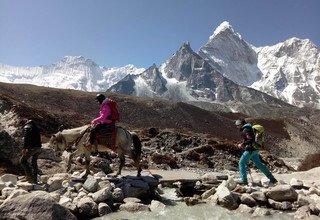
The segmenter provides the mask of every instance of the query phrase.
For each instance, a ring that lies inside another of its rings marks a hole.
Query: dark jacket
[[[33,121],[31,121],[25,125],[23,129],[24,133],[24,144],[23,148],[26,149],[37,148],[41,148],[41,142],[40,131],[38,127],[37,127]]]
[[[248,124],[243,125],[243,126],[240,131],[241,131],[241,132],[243,139],[243,144],[246,146],[252,146],[255,141],[255,137],[251,124],[248,123]]]

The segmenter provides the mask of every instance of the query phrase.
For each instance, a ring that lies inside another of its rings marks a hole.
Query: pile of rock
[[[41,185],[35,184],[31,184],[21,179],[21,177],[11,174],[6,174],[0,177],[0,188],[1,192],[0,201],[0,213],[1,219],[21,218],[34,219],[69,219],[84,218],[86,219],[104,215],[117,210],[135,211],[152,209],[147,204],[154,204],[151,200],[157,196],[158,180],[152,176],[144,176],[140,177],[128,176],[120,178],[105,175],[102,171],[90,176],[84,181],[79,172],[74,172],[73,174],[61,173],[50,176],[45,175],[41,176]]]
[[[185,197],[185,202],[189,205],[193,205],[201,203],[211,203],[220,205],[231,210],[252,214],[252,216],[262,216],[274,214],[277,212],[286,212],[292,214],[294,218],[303,219],[311,216],[320,218],[320,187],[319,183],[305,184],[300,180],[294,178],[288,183],[281,181],[275,185],[270,185],[269,180],[264,177],[249,186],[242,186],[238,184],[232,176],[219,173],[208,173],[204,175],[203,174],[201,183],[195,184],[199,188],[205,188],[206,190],[200,195],[196,195],[192,197]]]
[[[281,180],[275,185],[271,185],[266,177],[256,179],[248,186],[239,185],[236,180],[238,173],[226,170],[226,173],[210,172],[193,181],[189,179],[185,181],[168,181],[167,185],[161,178],[157,180],[156,175],[144,175],[137,177],[129,175],[118,178],[106,175],[101,171],[90,176],[84,180],[79,172],[74,172],[73,174],[61,173],[49,176],[41,175],[41,185],[31,184],[24,181],[18,175],[6,174],[0,177],[0,218],[5,218],[55,219],[70,219],[83,218],[87,219],[105,215],[115,211],[127,211],[131,212],[142,211],[156,211],[165,209],[167,202],[161,196],[162,187],[175,187],[177,194],[181,196],[187,205],[194,205],[204,203],[219,205],[228,209],[246,213],[256,216],[263,216],[281,213],[287,213],[298,219],[303,219],[311,216],[316,219],[320,217],[320,183],[305,183],[294,178],[288,183]]]

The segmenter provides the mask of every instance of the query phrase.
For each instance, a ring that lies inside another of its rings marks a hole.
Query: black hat
[[[102,94],[97,94],[96,97],[96,101],[100,102],[99,103],[99,104],[103,104],[101,103],[107,98]]]

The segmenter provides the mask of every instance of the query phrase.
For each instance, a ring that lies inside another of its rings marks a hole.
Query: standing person
[[[97,94],[96,97],[96,101],[97,101],[100,108],[100,113],[99,117],[95,118],[91,123],[92,125],[90,133],[90,137],[89,141],[91,145],[93,145],[95,141],[95,137],[98,132],[99,131],[104,128],[105,128],[108,130],[114,130],[115,123],[110,119],[111,115],[111,110],[109,105],[108,104],[108,100],[110,99],[106,98],[103,94]]]
[[[248,184],[247,178],[246,167],[250,159],[253,161],[257,168],[267,176],[272,184],[277,182],[277,181],[266,166],[262,163],[259,157],[258,150],[258,149],[254,147],[255,143],[255,136],[253,131],[252,126],[249,122],[248,124],[244,119],[242,120],[236,120],[235,124],[239,129],[241,133],[243,138],[243,142],[237,146],[241,148],[244,150],[244,151],[239,161],[239,165],[240,175],[242,181],[241,184],[246,185]]]
[[[41,142],[40,131],[33,120],[28,120],[25,124],[23,129],[24,135],[24,143],[23,148],[21,153],[22,155],[20,159],[20,162],[25,172],[26,178],[27,181],[31,183],[37,183],[37,178],[38,170],[37,159],[41,152]],[[31,167],[28,161],[31,157]]]

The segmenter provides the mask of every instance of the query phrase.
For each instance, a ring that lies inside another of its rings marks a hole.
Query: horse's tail
[[[140,140],[137,134],[133,133],[132,134],[133,143],[134,149],[133,148],[134,152],[134,153],[136,157],[139,157],[141,154],[142,145]]]

